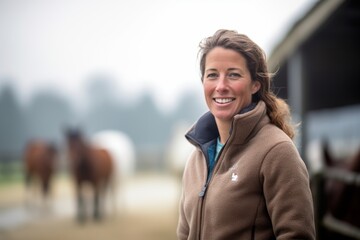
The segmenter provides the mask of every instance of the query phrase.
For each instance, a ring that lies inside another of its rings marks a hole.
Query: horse
[[[333,226],[337,227],[338,231],[325,230],[326,239],[335,239],[339,240],[356,239],[360,239],[360,184],[360,149],[350,156],[342,159],[337,159],[332,156],[329,145],[325,143],[323,147],[323,156],[325,168],[325,174],[334,177],[324,179],[324,192],[327,204],[326,203],[325,216],[323,221],[324,225]],[[345,234],[342,232],[345,227],[347,229]],[[339,179],[343,179],[345,181],[339,181]],[[350,232],[350,236],[346,236],[349,234]]]
[[[102,130],[95,133],[91,136],[90,140],[93,145],[106,149],[111,154],[114,164],[113,181],[111,187],[112,206],[115,211],[113,212],[125,211],[127,204],[125,194],[126,188],[124,188],[126,182],[134,176],[135,172],[136,162],[136,158],[135,147],[131,138],[125,133],[117,130],[112,130],[108,129],[106,130]],[[118,208],[119,205],[122,208]]]
[[[174,125],[170,138],[168,142],[166,155],[167,161],[167,168],[170,173],[174,176],[179,184],[181,184],[182,175],[187,161],[194,147],[185,139],[185,134],[190,128],[192,126],[184,122],[179,122]]]
[[[77,202],[77,218],[80,223],[84,222],[86,218],[85,199],[85,194],[86,186],[90,186],[93,196],[93,220],[101,220],[103,216],[103,207],[106,191],[112,181],[114,167],[113,160],[107,150],[99,147],[96,147],[88,143],[84,138],[80,130],[71,129],[66,131],[66,136],[70,169],[75,183],[75,187]]]
[[[51,181],[54,173],[56,169],[56,162],[57,150],[54,144],[46,141],[40,140],[30,140],[26,145],[23,156],[24,171],[25,177],[25,183],[28,190],[30,190],[30,188],[33,184],[34,181],[38,182],[41,186],[42,196],[44,200],[48,199],[51,188]]]

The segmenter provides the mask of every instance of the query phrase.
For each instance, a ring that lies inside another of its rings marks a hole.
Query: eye
[[[240,74],[235,72],[232,72],[228,74],[228,77],[231,79],[237,79],[241,77],[241,75]]]
[[[218,77],[218,74],[216,73],[210,73],[206,75],[206,78],[210,79],[214,79]]]

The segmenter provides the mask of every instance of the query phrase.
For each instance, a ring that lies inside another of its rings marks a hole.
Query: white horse
[[[173,174],[179,179],[181,179],[183,171],[190,154],[194,148],[186,139],[184,135],[190,129],[191,125],[187,124],[184,122],[180,122],[175,124],[173,128],[172,135],[170,139],[169,144],[167,147],[167,153],[166,153],[169,171]]]
[[[123,195],[124,191],[119,191],[124,189],[121,187],[126,179],[132,176],[135,172],[136,159],[135,152],[135,148],[133,143],[131,139],[124,133],[119,131],[111,130],[104,130],[94,134],[91,139],[91,142],[95,145],[107,149],[112,157],[114,161],[115,167],[114,165],[115,172],[113,173],[113,177],[111,187],[113,202],[113,207],[116,212],[116,205],[121,203],[122,207],[124,204],[124,197]]]

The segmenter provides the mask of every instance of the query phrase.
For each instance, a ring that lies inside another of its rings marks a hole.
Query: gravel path
[[[48,209],[44,210],[43,205],[26,209],[23,204],[26,196],[24,191],[23,186],[3,187],[0,190],[0,240],[54,240],[61,239],[72,240],[115,239],[138,240],[142,239],[147,240],[167,240],[176,239],[175,235],[177,218],[177,208],[179,193],[179,184],[177,180],[169,175],[150,173],[138,174],[127,180],[121,185],[121,189],[116,196],[117,201],[116,212],[111,206],[111,201],[108,201],[107,212],[107,217],[101,222],[95,222],[90,220],[81,225],[74,220],[75,212],[73,190],[68,180],[64,179],[55,181],[53,198]]]

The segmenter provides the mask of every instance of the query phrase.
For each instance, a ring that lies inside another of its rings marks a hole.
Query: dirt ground
[[[0,221],[0,240],[56,240],[60,239],[75,240],[92,240],[103,239],[110,240],[115,239],[144,240],[167,240],[176,239],[177,208],[179,184],[177,180],[168,175],[150,174],[141,174],[133,177],[122,185],[121,198],[122,206],[117,206],[116,214],[110,214],[111,210],[107,212],[107,217],[100,222],[96,222],[90,219],[82,225],[75,221],[75,210],[72,190],[68,181],[60,180],[55,183],[56,190],[55,197],[57,202],[54,206],[51,214],[42,212],[33,214],[28,220],[11,226],[1,226],[1,218]],[[4,211],[14,208],[22,208],[24,204],[24,186],[0,187],[0,219],[2,214],[4,219]]]
[[[80,225],[71,219],[56,219],[44,221],[37,221],[15,229],[0,232],[0,239],[5,240],[61,240],[65,239],[84,240],[91,240],[104,239],[108,240],[117,239],[145,240],[176,239],[175,232],[175,218],[168,215],[162,214],[158,216],[151,216],[137,215],[125,216],[113,220],[109,220],[99,223],[90,222],[83,225]]]
[[[37,221],[15,229],[0,232],[0,239],[5,240],[61,240],[65,239],[84,240],[91,240],[104,239],[108,240],[117,239],[145,240],[176,239],[175,232],[175,218],[168,215],[163,214],[158,216],[151,216],[137,215],[125,216],[113,220],[109,220],[99,223],[90,222],[81,226],[71,219],[56,219],[44,221]]]

